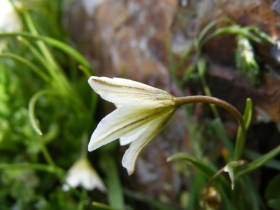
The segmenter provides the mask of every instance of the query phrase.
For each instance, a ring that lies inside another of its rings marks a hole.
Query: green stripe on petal
[[[130,175],[134,172],[135,168],[136,160],[137,162],[138,157],[143,149],[149,144],[168,122],[173,115],[176,109],[170,109],[163,112],[160,116],[155,118],[146,125],[148,125],[146,130],[145,131],[137,140],[133,141],[129,148],[126,151],[123,157],[122,164],[127,170],[128,174]]]
[[[123,146],[129,144],[138,138],[142,133],[146,131],[149,125],[148,124],[150,123],[147,123],[130,132],[120,138],[120,145]]]
[[[153,108],[166,106],[175,105],[172,95],[164,91],[141,83],[130,80],[118,78],[113,78],[113,79],[105,77],[97,77],[93,76],[89,78],[88,82],[93,89],[97,93],[104,99],[115,104],[118,107],[127,105],[131,106]]]
[[[136,129],[150,121],[159,116],[164,112],[170,110],[170,108],[142,109],[136,108],[134,107],[122,106],[111,113],[101,120],[91,137],[88,147],[88,151],[92,151],[104,145],[109,143],[114,140],[119,138]]]

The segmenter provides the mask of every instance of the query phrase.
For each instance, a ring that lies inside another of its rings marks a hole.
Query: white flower
[[[19,31],[21,27],[21,23],[20,19],[13,6],[9,0],[1,0],[0,3],[0,32],[8,32]]]
[[[161,130],[167,123],[178,107],[175,102],[173,96],[162,90],[137,82],[130,80],[118,78],[94,77],[93,75],[88,81],[91,87],[104,99],[115,104],[118,108],[101,120],[91,137],[88,147],[88,151],[92,151],[119,138],[122,146],[131,143],[129,148],[125,153],[121,164],[127,169],[128,174],[133,174],[135,167],[135,163],[140,153],[145,147]]]
[[[96,188],[103,192],[106,192],[106,188],[97,173],[93,168],[90,163],[86,158],[81,158],[75,162],[68,172],[68,174],[66,178],[66,183],[68,184],[63,185],[63,189],[64,191],[68,191],[70,186],[74,188],[76,188],[79,184],[83,187],[88,190],[92,190]]]
[[[18,31],[22,28],[22,24],[20,19],[13,6],[10,2],[9,0],[0,0],[0,33],[3,32],[11,32]],[[6,47],[6,40],[0,40],[0,52],[2,52]],[[19,7],[19,4],[16,2],[15,6]]]

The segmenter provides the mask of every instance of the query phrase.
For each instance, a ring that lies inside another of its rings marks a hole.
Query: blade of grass
[[[114,159],[110,153],[106,152],[105,152],[101,154],[100,163],[102,169],[106,175],[106,181],[108,188],[108,201],[110,205],[114,208],[121,209],[125,209],[124,199],[123,194],[122,186],[121,185],[117,168]]]
[[[23,170],[27,169],[34,170],[45,171],[51,173],[55,173],[56,170],[55,169],[53,166],[44,164],[32,163],[28,164],[28,163],[7,164],[1,163],[0,166],[0,171],[1,169],[10,170],[16,170],[18,169]]]
[[[128,189],[124,189],[124,191],[125,195],[136,200],[142,201],[143,202],[149,204],[150,207],[157,210],[175,210],[178,208],[174,208],[176,207],[170,205],[164,204],[153,199],[140,193],[135,192]]]
[[[204,39],[201,43],[201,45],[205,44],[208,41],[216,36],[223,34],[242,34],[248,38],[249,39],[255,42],[260,43],[261,41],[261,39],[254,34],[250,32],[251,28],[247,27],[243,28],[238,25],[230,25],[232,26],[221,27],[223,28],[218,29],[215,31],[210,35]]]
[[[22,43],[28,47],[28,48],[31,52],[45,68],[51,75],[52,71],[51,68],[52,68],[49,64],[48,66],[48,62],[34,46],[28,41],[22,37],[20,36],[18,36],[17,39]]]
[[[47,64],[51,67],[49,68],[48,69],[50,74],[54,81],[53,81],[61,92],[65,94],[69,91],[71,91],[71,88],[65,76],[64,77],[64,73],[60,67],[57,63],[52,54],[45,43],[41,40],[38,40],[36,43],[39,49],[44,57],[47,61]],[[34,24],[32,19],[29,14],[25,6],[25,4],[24,0],[21,0],[22,6],[22,10],[23,19],[26,23],[27,27],[32,35],[36,36],[40,35],[39,34]]]
[[[235,24],[235,22],[229,18],[225,17],[222,17],[216,20],[211,21],[209,24],[207,24],[199,34],[198,38],[197,38],[199,43],[201,43],[202,40],[208,31],[215,25],[219,22],[226,21],[224,22],[228,22],[232,24]]]
[[[202,171],[198,171],[194,176],[192,182],[190,184],[190,194],[188,200],[188,208],[186,209],[198,209],[199,207],[199,202],[198,202],[200,191],[202,187],[204,179],[203,176]]]
[[[232,158],[234,154],[234,147],[230,139],[225,131],[221,122],[220,119],[214,119],[210,124],[210,125],[214,130],[219,137],[223,144],[229,152],[231,156]]]
[[[266,163],[271,160],[276,156],[280,154],[280,145],[274,149],[264,155],[263,155],[259,158],[248,164],[247,165],[244,169],[240,170],[237,174],[237,176],[241,176],[250,172],[262,166]]]
[[[263,154],[261,154],[257,152],[250,150],[245,150],[245,152],[244,152],[246,157],[251,160],[253,160],[251,161],[258,159],[256,158],[260,158]],[[268,167],[273,169],[280,170],[280,161],[275,159],[274,160],[270,160],[270,161],[264,164],[264,166]]]
[[[30,121],[33,128],[38,135],[42,135],[42,131],[41,131],[37,122],[36,116],[35,113],[35,105],[37,101],[42,95],[47,94],[54,94],[54,91],[50,90],[42,90],[38,92],[33,96],[32,97],[29,102],[28,108],[29,116]]]
[[[247,130],[249,126],[251,121],[252,115],[252,100],[249,98],[247,98],[246,103],[244,114],[243,116],[246,128]]]
[[[112,208],[112,207],[102,203],[97,202],[93,202],[92,204],[94,208],[94,210],[119,210],[121,209]]]
[[[0,33],[0,37],[14,37],[21,36],[27,39],[32,40],[40,40],[57,48],[61,50],[74,58],[79,62],[86,68],[91,70],[95,75],[95,73],[92,68],[90,63],[78,52],[74,49],[68,45],[60,41],[49,37],[38,35],[32,35],[28,33],[22,32],[13,32],[11,33]]]
[[[261,205],[262,208],[260,209],[266,209],[264,203],[263,204],[262,199],[259,194],[258,191],[252,182],[251,178],[250,177],[246,175],[245,177],[244,175],[244,184],[250,198],[251,203],[252,207],[253,210],[259,210]]]
[[[22,57],[12,53],[3,53],[1,54],[0,55],[0,59],[1,57],[6,58],[10,58],[17,61],[22,63],[29,67],[32,71],[40,77],[46,82],[50,82],[50,79],[48,75],[46,74],[41,70],[33,64],[26,59]]]
[[[246,140],[241,133],[241,127],[239,126],[236,138],[236,142],[235,146],[234,157],[235,160],[239,160],[241,157],[242,156],[245,143],[245,139]],[[246,129],[247,130],[250,124],[252,116],[252,102],[250,98],[249,97],[246,101],[245,111],[243,117],[245,123],[245,127]]]
[[[210,178],[216,173],[216,169],[215,169],[209,165],[197,159],[190,155],[183,153],[176,153],[168,158],[167,160],[168,162],[176,160],[182,160],[187,162],[203,173],[206,177]],[[217,179],[222,185],[224,188],[225,189],[229,190],[230,189],[228,184],[224,177],[219,176]]]

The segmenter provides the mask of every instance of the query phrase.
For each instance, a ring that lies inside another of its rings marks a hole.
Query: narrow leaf
[[[47,82],[51,80],[50,79],[49,76],[42,71],[37,67],[29,61],[26,59],[22,57],[12,53],[2,53],[1,55],[0,53],[0,58],[3,57],[10,58],[17,61],[22,63],[31,69],[31,70],[45,81]]]
[[[219,137],[223,144],[229,152],[231,155],[232,158],[234,153],[234,148],[232,143],[221,123],[220,119],[216,119],[212,121],[210,125],[212,127]]]
[[[126,196],[134,199],[137,200],[141,201],[148,204],[152,209],[161,210],[175,210],[178,209],[170,205],[164,204],[153,199],[147,196],[140,193],[136,192],[126,189],[124,189],[124,192]]]
[[[186,161],[200,171],[207,177],[210,178],[216,173],[216,169],[215,169],[208,164],[205,163],[195,158],[190,155],[183,153],[176,153],[168,158],[167,160],[168,162],[176,160],[181,160]],[[217,176],[217,180],[222,184],[223,188],[227,190],[228,188],[228,184],[224,177],[219,176],[218,178]]]
[[[241,127],[239,127],[238,130],[236,138],[236,143],[235,147],[234,156],[235,160],[238,160],[242,156],[245,142],[246,139],[243,136],[241,132]],[[245,124],[245,126],[246,130],[247,130],[250,124],[252,116],[252,102],[250,98],[249,97],[246,101],[246,105],[245,110],[243,117]],[[246,132],[245,130],[244,132]]]
[[[30,121],[33,128],[37,134],[42,135],[42,131],[41,131],[38,123],[36,118],[35,111],[35,106],[37,101],[42,95],[46,94],[53,93],[53,91],[47,90],[44,90],[37,92],[31,99],[29,102],[28,108],[29,116]]]
[[[73,57],[79,62],[86,68],[92,70],[93,70],[90,63],[78,52],[74,49],[68,45],[60,41],[49,37],[43,36],[32,35],[28,33],[22,32],[23,33],[18,32],[15,32],[11,33],[0,33],[0,37],[12,37],[21,36],[27,39],[34,40],[40,40],[55,47],[56,47],[61,50]]]
[[[245,169],[240,170],[237,174],[237,176],[241,176],[242,175],[250,172],[262,166],[279,154],[280,154],[280,145],[274,149],[257,159],[250,163],[246,165],[247,166],[243,168]]]
[[[94,208],[94,210],[119,210],[121,209],[112,208],[111,206],[101,203],[97,202],[93,202],[92,204]]]
[[[101,156],[100,163],[102,169],[106,175],[106,181],[108,189],[108,201],[110,205],[114,208],[121,209],[125,209],[124,199],[123,194],[123,192],[120,180],[118,173],[118,170],[116,166],[115,161],[111,154],[107,152],[103,152]]]
[[[236,168],[239,166],[244,164],[246,162],[242,160],[238,161],[232,161],[227,164],[224,168],[224,172],[228,172],[229,174],[229,178],[230,176],[232,191],[234,188],[235,178]]]

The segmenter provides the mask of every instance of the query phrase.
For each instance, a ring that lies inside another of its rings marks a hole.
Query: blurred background
[[[280,30],[280,1],[276,0],[101,0],[28,0],[16,1],[0,0],[0,186],[0,209],[171,209],[280,209],[280,175],[279,151],[272,156],[273,160],[260,163],[258,167],[238,183],[231,193],[213,187],[216,197],[204,192],[209,179],[200,168],[187,162],[179,161],[166,162],[167,158],[179,152],[191,155],[217,171],[229,162],[233,153],[235,139],[238,129],[238,123],[230,113],[222,109],[200,104],[190,105],[177,111],[171,121],[155,139],[144,150],[138,160],[135,173],[130,177],[120,162],[127,147],[120,147],[118,140],[86,155],[87,142],[99,121],[107,114],[115,109],[113,105],[101,100],[88,85],[87,80],[90,75],[129,78],[165,90],[176,96],[199,95],[211,95],[229,102],[244,114],[247,98],[251,98],[253,106],[250,110],[252,117],[242,158],[248,162],[255,160],[277,147],[280,142],[280,46],[278,41]],[[74,186],[68,181],[69,169],[82,158],[89,160],[90,166],[85,166],[96,175],[98,184]],[[224,178],[230,187],[230,179],[226,173]]]

